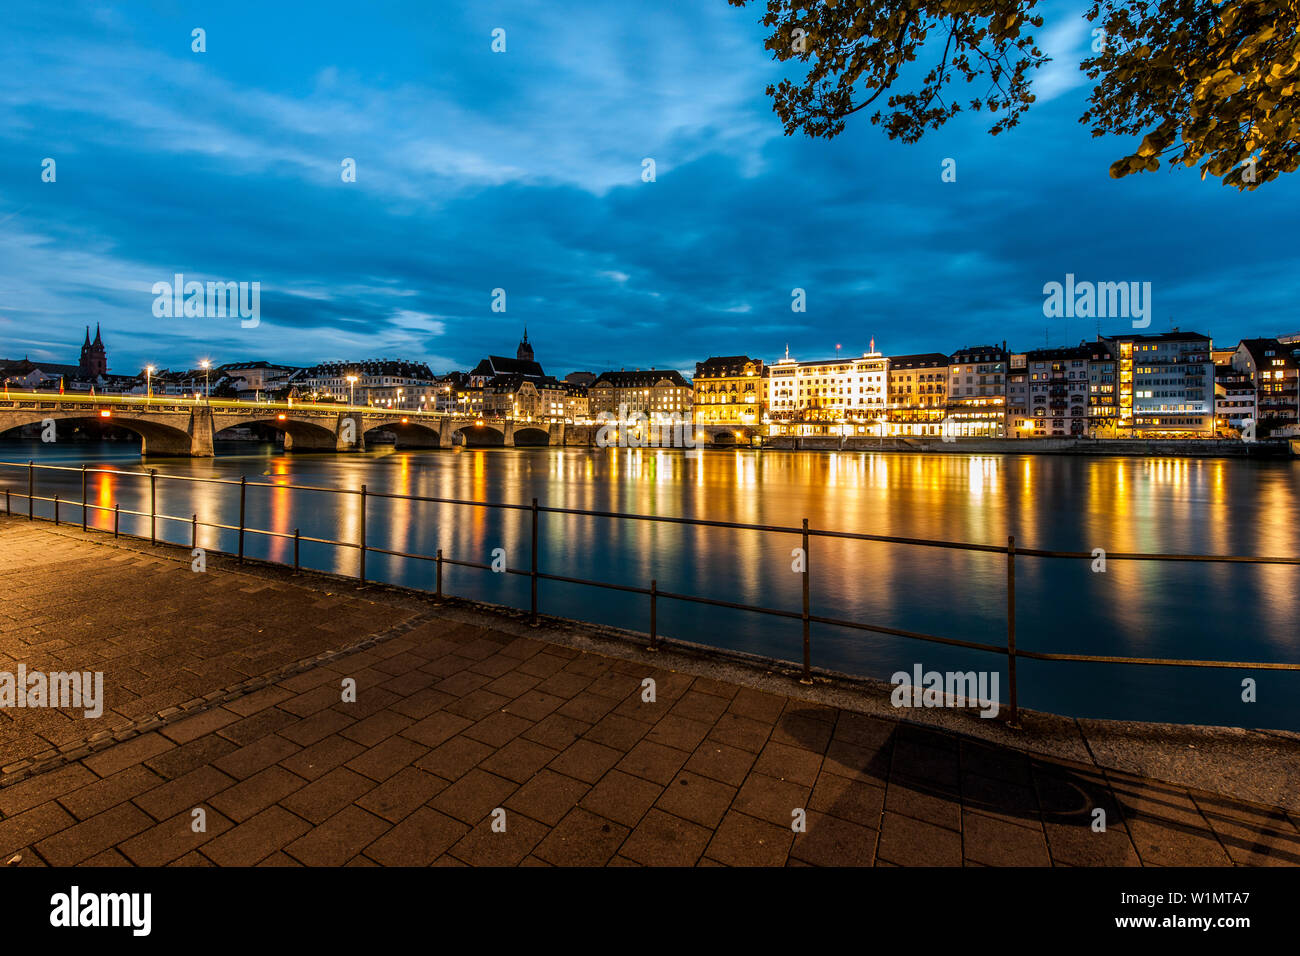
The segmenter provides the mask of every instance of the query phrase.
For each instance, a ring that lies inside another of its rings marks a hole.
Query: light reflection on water
[[[366,534],[370,546],[489,563],[493,548],[504,547],[510,567],[528,568],[529,514],[374,497],[376,492],[577,508],[797,527],[805,516],[812,527],[1003,546],[1012,533],[1021,549],[1300,555],[1296,497],[1300,463],[1217,460],[707,451],[694,459],[660,449],[468,449],[332,455],[286,455],[270,446],[228,443],[216,460],[152,459],[159,472],[276,483],[247,491],[247,523],[288,537],[246,536],[248,555],[292,562],[292,534],[356,542],[360,533],[360,496],[287,489],[290,482],[368,491]],[[1090,562],[1022,557],[1016,561],[1018,646],[1035,651],[1298,662],[1296,593],[1300,568],[1108,561],[1106,573],[1093,573]],[[563,515],[540,517],[540,566],[551,573],[642,586],[792,610],[800,608],[800,580],[790,567],[797,536]],[[1005,555],[813,538],[810,557],[814,613],[989,643],[1005,642]],[[1021,661],[1021,705],[1075,715],[1300,729],[1300,674]],[[939,670],[1001,667],[1002,658],[875,634],[814,626],[813,664],[883,678],[916,662]],[[661,601],[658,628],[665,635],[795,660],[801,654],[799,621]],[[204,521],[238,524],[238,488],[203,483],[158,481],[159,510],[186,520],[158,523],[161,536],[188,545],[192,512]],[[542,581],[542,611],[646,631],[648,598]],[[13,461],[113,462],[126,470],[142,467],[135,451],[114,443],[57,445],[0,441],[0,457]],[[528,579],[448,567],[444,582],[449,593],[526,608]],[[148,511],[148,480],[126,476],[91,475],[87,495],[96,504]],[[371,578],[432,589],[433,564],[371,553],[366,566]],[[302,543],[303,565],[350,575],[357,572],[357,550]],[[80,501],[80,475],[38,473],[38,493]],[[201,527],[199,545],[234,552],[235,533]],[[1259,702],[1241,702],[1241,680],[1249,675],[1259,682]],[[25,473],[5,468],[3,482],[17,493],[25,489]],[[122,516],[122,530],[148,534],[148,519]],[[93,526],[111,530],[112,514],[95,512]]]

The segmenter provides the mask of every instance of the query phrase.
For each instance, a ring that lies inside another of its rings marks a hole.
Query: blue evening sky
[[[75,362],[85,324],[102,323],[112,372],[254,359],[293,363],[386,356],[428,361],[436,371],[468,367],[488,352],[512,354],[524,324],[547,371],[659,366],[685,370],[714,353],[809,359],[865,351],[871,336],[887,355],[1006,340],[1014,350],[1077,342],[1096,333],[1095,319],[1044,319],[1042,285],[1073,272],[1079,280],[1152,282],[1154,332],[1174,326],[1212,333],[1217,343],[1300,330],[1295,293],[1299,179],[1240,194],[1187,169],[1111,180],[1106,169],[1130,144],[1095,138],[1078,122],[1088,88],[1076,65],[1092,41],[1082,2],[1047,2],[1040,44],[1055,60],[1036,75],[1037,103],[1016,131],[990,138],[988,116],[964,116],[912,147],[890,141],[861,114],[835,141],[784,136],[764,89],[782,70],[762,47],[761,4],[738,10],[721,0],[685,2],[206,2],[53,3],[9,0],[0,14],[0,357]],[[179,272],[188,279],[261,282],[261,325],[243,329],[236,318],[155,318],[151,287]],[[806,289],[807,312],[791,312],[791,289]],[[207,53],[191,52],[193,28],[206,29]],[[341,182],[343,158],[356,159],[357,182]],[[492,289],[506,289],[507,312],[492,312]],[[941,163],[956,159],[957,182],[941,182]],[[493,29],[506,30],[506,53],[491,52]],[[57,161],[55,183],[40,179],[45,157]],[[655,160],[657,181],[642,182],[644,158]]]

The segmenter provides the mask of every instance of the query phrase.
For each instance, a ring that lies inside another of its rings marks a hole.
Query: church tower
[[[525,325],[523,338],[518,347],[517,352],[517,359],[520,361],[526,361],[531,362],[535,360],[532,346],[528,342],[527,330]]]
[[[87,325],[85,339],[81,349],[78,374],[80,378],[91,379],[107,373],[106,351],[101,336],[98,323],[93,344],[90,339]]]

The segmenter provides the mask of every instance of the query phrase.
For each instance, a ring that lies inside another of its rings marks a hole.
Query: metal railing
[[[995,654],[1007,658],[1009,724],[1018,726],[1018,691],[1016,665],[1018,659],[1137,665],[1300,671],[1300,663],[1137,657],[1030,651],[1017,647],[1015,579],[1017,557],[1095,561],[1095,553],[1017,548],[1014,535],[1002,546],[811,528],[806,517],[798,527],[543,506],[534,497],[528,505],[370,491],[364,483],[356,490],[324,486],[158,474],[157,470],[136,471],[0,461],[0,468],[21,468],[27,471],[26,493],[5,489],[5,514],[12,515],[12,496],[27,500],[27,519],[35,520],[34,501],[53,502],[53,523],[60,524],[61,497],[36,495],[36,471],[81,473],[81,501],[70,503],[80,511],[82,531],[90,530],[87,519],[90,511],[112,511],[114,537],[120,537],[120,515],[149,517],[149,542],[157,544],[157,521],[185,522],[191,526],[191,548],[197,548],[199,527],[237,532],[236,560],[244,563],[246,534],[293,540],[293,570],[300,570],[299,548],[302,541],[358,551],[357,579],[366,582],[366,555],[371,553],[435,563],[435,597],[440,601],[447,597],[443,587],[444,566],[493,571],[491,564],[447,557],[440,548],[432,555],[377,547],[366,542],[367,502],[375,498],[529,513],[531,517],[530,563],[527,569],[505,567],[503,572],[530,578],[530,623],[539,623],[538,582],[547,581],[648,596],[649,647],[656,650],[662,642],[657,627],[659,600],[668,600],[800,620],[802,631],[801,681],[812,683],[812,624],[816,624],[906,638]],[[661,590],[653,578],[646,587],[542,572],[538,560],[539,518],[546,514],[784,534],[798,537],[802,551],[801,610],[769,607]],[[815,614],[811,604],[811,542],[815,537],[1006,555],[1006,644],[998,645],[901,629],[879,624]],[[351,542],[269,530],[249,527],[246,521],[246,495],[249,487],[357,496],[359,500],[358,539]],[[158,513],[157,480],[237,486],[239,490],[239,525]],[[88,502],[87,475],[148,478],[150,509],[148,513]],[[1300,558],[1253,556],[1106,552],[1106,561],[1174,562],[1300,566]]]

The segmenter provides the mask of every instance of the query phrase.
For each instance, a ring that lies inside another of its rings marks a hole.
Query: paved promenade
[[[624,645],[598,653],[573,645],[561,632],[461,606],[442,607],[409,592],[235,564],[210,553],[207,573],[192,573],[187,552],[0,515],[0,670],[103,670],[107,704],[102,718],[49,709],[0,710],[0,863],[19,855],[18,865],[1211,865],[1300,864],[1300,814],[1064,757],[1050,756],[816,700],[816,691],[782,679],[714,676],[696,659]],[[343,700],[346,680],[356,681],[356,702]],[[655,701],[643,697],[645,679],[655,681]],[[1105,832],[1093,828],[1097,808],[1105,811]],[[195,810],[202,810],[207,827],[194,833]]]

